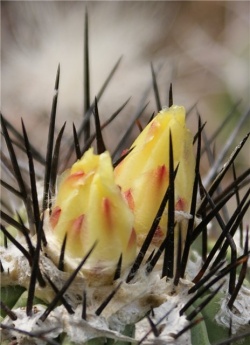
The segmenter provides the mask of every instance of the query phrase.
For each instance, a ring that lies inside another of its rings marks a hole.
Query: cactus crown
[[[165,109],[161,105],[154,68],[152,64],[153,83],[159,114],[152,118],[131,147],[115,160],[129,136],[132,126],[144,112],[145,106],[138,112],[112,155],[107,151],[101,131],[122,111],[126,104],[122,105],[107,122],[101,124],[98,108],[99,97],[91,104],[88,92],[89,84],[86,78],[86,104],[90,104],[85,110],[85,116],[78,131],[73,124],[73,137],[63,142],[65,123],[55,136],[56,113],[60,75],[60,65],[57,72],[48,136],[46,157],[42,156],[29,141],[24,122],[21,134],[2,116],[2,131],[10,158],[3,157],[3,162],[16,182],[16,187],[6,181],[1,181],[4,188],[21,203],[17,212],[13,215],[10,205],[3,203],[1,231],[2,315],[2,344],[51,344],[216,344],[232,344],[241,339],[247,344],[249,337],[249,302],[248,230],[243,220],[249,206],[249,187],[241,199],[238,192],[249,183],[249,169],[236,176],[234,162],[248,139],[248,133],[235,149],[222,168],[218,168],[225,159],[226,153],[214,159],[211,154],[215,136],[207,139],[204,126],[199,116],[197,132],[193,137],[185,125],[185,108],[173,105],[172,85],[169,94],[169,108]],[[211,166],[207,181],[203,181],[200,172],[201,159],[206,153],[211,159]],[[230,216],[226,211],[226,206],[231,197],[237,197],[237,206]],[[224,190],[220,188],[222,180],[232,169],[234,178]],[[211,223],[219,227],[219,236],[214,240],[209,238],[209,227]],[[17,148],[27,155],[28,168],[23,167],[16,152]],[[85,70],[89,71],[88,46],[86,44],[85,59],[86,63]],[[96,130],[90,135],[90,119],[93,115]],[[39,164],[43,165],[43,178],[37,173]],[[96,153],[90,148],[96,138]],[[88,30],[86,25],[84,38],[87,43]],[[57,180],[58,171],[66,171]],[[117,63],[108,78],[112,76],[119,63]],[[242,121],[248,116],[249,112],[242,116]]]

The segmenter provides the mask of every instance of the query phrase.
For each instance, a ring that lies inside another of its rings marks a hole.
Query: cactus
[[[250,338],[249,313],[250,296],[248,256],[249,252],[248,228],[244,222],[244,217],[249,207],[249,188],[240,199],[239,190],[249,184],[249,169],[236,176],[234,162],[247,141],[248,133],[225,162],[225,154],[214,160],[205,183],[200,173],[200,163],[204,152],[211,156],[211,146],[214,142],[206,139],[204,125],[199,117],[197,133],[193,135],[187,127],[184,107],[173,105],[172,85],[169,94],[169,108],[161,106],[153,67],[154,89],[159,112],[141,132],[129,149],[124,150],[120,157],[114,161],[104,143],[101,130],[122,111],[123,105],[108,122],[101,125],[97,99],[86,111],[86,115],[78,132],[74,125],[72,139],[65,142],[65,148],[61,149],[65,124],[55,137],[56,112],[60,75],[58,67],[50,121],[46,157],[42,157],[30,142],[23,121],[21,134],[2,115],[2,131],[10,157],[2,156],[9,172],[15,178],[17,187],[1,180],[3,187],[11,193],[11,203],[17,201],[17,213],[12,214],[7,202],[3,203],[1,233],[1,344],[57,344],[67,345],[86,344],[188,344],[192,345],[227,344],[248,344]],[[234,195],[237,199],[237,205],[234,211],[223,219],[221,213]],[[224,191],[220,188],[223,178],[229,174],[233,169],[234,179]],[[17,147],[24,151],[27,157],[28,169],[22,166],[23,157],[16,154]],[[209,226],[217,227],[217,239],[209,238]],[[93,114],[95,122],[95,133],[90,135],[90,118]],[[40,163],[44,164],[44,177],[36,172]],[[96,155],[90,146],[96,138]],[[122,139],[115,152],[125,143]],[[248,116],[249,112],[242,116],[241,123]],[[90,67],[86,58],[86,71]],[[202,148],[202,138],[206,144]],[[125,139],[129,139],[129,130]],[[143,113],[143,108],[136,117]]]

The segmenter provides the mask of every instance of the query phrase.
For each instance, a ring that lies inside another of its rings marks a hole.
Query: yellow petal
[[[170,130],[172,135],[174,162],[174,168],[179,164],[179,169],[175,181],[175,194],[176,210],[180,211],[189,212],[193,188],[195,160],[193,150],[193,136],[186,126],[185,119],[185,111],[184,107],[178,106],[173,106],[168,109],[164,109],[149,123],[131,146],[133,149],[115,169],[115,179],[118,185],[120,185],[125,197],[134,213],[135,217],[135,229],[136,233],[145,237],[155,217],[158,210],[164,194],[169,184],[168,176],[169,170],[169,136]],[[167,228],[167,217],[165,212],[160,222],[156,237],[161,237],[165,236]]]
[[[134,219],[132,212],[129,208],[119,188],[114,181],[114,174],[111,159],[108,152],[98,155],[93,155],[93,149],[89,149],[80,160],[75,163],[63,176],[59,183],[57,195],[50,217],[50,224],[54,237],[59,243],[63,242],[65,236],[67,235],[66,249],[66,255],[72,258],[82,258],[87,252],[93,244],[97,241],[97,246],[91,255],[89,261],[95,265],[98,263],[103,266],[111,263],[116,264],[121,254],[123,255],[123,265],[128,265],[134,260],[136,253],[136,239],[133,227]]]

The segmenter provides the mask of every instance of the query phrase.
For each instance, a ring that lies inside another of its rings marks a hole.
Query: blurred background
[[[226,116],[236,102],[241,101],[232,120],[226,126],[214,150],[218,151],[225,144],[229,134],[237,124],[240,115],[246,112],[249,106],[250,86],[250,2],[246,1],[97,1],[1,1],[1,27],[2,51],[1,68],[2,72],[1,95],[1,107],[4,115],[19,129],[22,116],[30,133],[30,140],[41,150],[45,150],[44,131],[49,116],[57,67],[59,62],[61,67],[61,77],[58,110],[58,124],[60,128],[66,119],[68,132],[72,132],[72,121],[79,125],[83,110],[83,39],[85,10],[88,9],[89,19],[90,72],[91,99],[93,100],[114,65],[122,54],[123,57],[119,68],[99,103],[100,117],[105,120],[124,102],[131,96],[129,103],[121,114],[104,134],[107,146],[111,150],[140,106],[150,102],[141,120],[144,125],[156,108],[152,85],[150,63],[152,62],[157,73],[157,78],[162,104],[168,106],[168,91],[170,82],[173,83],[174,103],[190,109],[194,105],[193,115],[189,117],[190,126],[196,131],[197,127],[196,113],[200,112],[203,121],[207,121],[207,131],[211,133]],[[250,126],[249,117],[247,121],[232,145],[232,149],[246,133]],[[249,149],[245,149],[238,164],[249,168]],[[208,169],[204,162],[204,172]]]
[[[242,107],[248,106],[250,91],[249,81],[250,75],[249,60],[250,38],[250,3],[243,1],[172,1],[168,2],[148,1],[81,2],[69,1],[1,1],[2,41],[2,109],[6,116],[41,117],[47,117],[49,113],[57,64],[61,65],[61,79],[59,103],[59,114],[64,118],[76,119],[82,115],[83,99],[83,46],[84,14],[87,7],[89,15],[91,98],[96,95],[108,74],[120,56],[124,55],[121,64],[113,80],[104,95],[100,103],[104,118],[132,95],[127,111],[126,117],[134,112],[151,80],[150,62],[153,62],[155,69],[161,68],[157,76],[163,104],[167,104],[167,95],[170,81],[173,83],[175,104],[183,104],[187,109],[195,103],[206,120],[213,116],[224,116],[226,111],[237,101],[242,99]],[[151,92],[147,98],[150,102],[148,113],[156,109]]]

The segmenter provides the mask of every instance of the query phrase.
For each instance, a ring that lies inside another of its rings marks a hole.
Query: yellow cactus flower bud
[[[116,265],[122,253],[122,258],[123,266],[130,264],[133,260],[136,254],[136,235],[133,227],[134,217],[125,200],[119,188],[114,181],[114,174],[111,159],[108,152],[98,155],[93,155],[93,149],[89,149],[71,168],[64,173],[58,186],[58,191],[49,220],[50,227],[54,240],[61,245],[67,234],[66,247],[66,253],[67,257],[72,258],[77,262],[77,258],[82,259],[93,244],[97,241],[97,245],[87,261],[95,267],[100,267]]]
[[[194,179],[195,163],[195,159],[193,151],[193,137],[185,123],[185,111],[184,107],[175,105],[167,109],[163,109],[146,127],[131,146],[133,149],[115,169],[115,178],[116,182],[121,188],[127,201],[135,216],[135,223],[134,227],[139,239],[143,239],[149,230],[158,210],[169,183],[169,135],[171,130],[173,146],[174,166],[175,168],[179,162],[179,168],[175,180],[175,210],[186,213],[190,212],[190,206]],[[167,212],[164,212],[154,237],[155,244],[165,236],[167,228]]]

